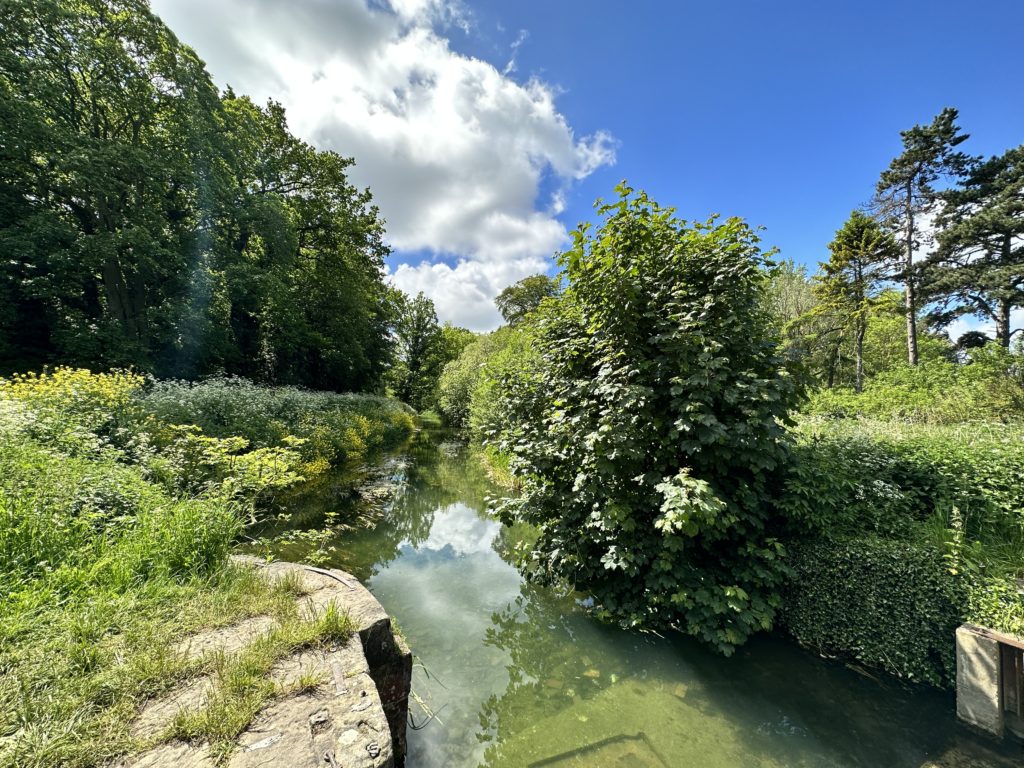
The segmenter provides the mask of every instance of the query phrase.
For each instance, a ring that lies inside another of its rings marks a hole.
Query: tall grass
[[[307,621],[296,616],[293,589],[287,584],[271,585],[252,572],[231,566],[228,557],[234,543],[267,495],[335,462],[354,460],[407,436],[413,423],[407,409],[380,398],[267,389],[234,379],[197,384],[148,382],[129,372],[102,374],[64,368],[0,381],[0,765],[93,767],[146,746],[130,737],[129,725],[142,703],[182,680],[206,673],[249,670],[221,692],[221,710],[212,709],[192,724],[190,733],[217,741],[218,755],[227,755],[232,738],[273,691],[257,681],[258,673],[299,645],[345,634],[347,624],[334,614]],[[274,642],[260,645],[257,661],[189,660],[170,650],[184,634],[264,613],[283,622]]]
[[[413,410],[395,400],[372,395],[314,392],[293,387],[260,387],[242,378],[213,378],[197,383],[181,381],[157,381],[139,399],[141,406],[154,417],[168,423],[198,425],[205,434],[216,437],[240,436],[259,448],[287,445],[292,437],[302,440],[297,446],[304,458],[306,472],[314,473],[328,466],[362,461],[375,451],[395,446],[408,437],[413,428]]]

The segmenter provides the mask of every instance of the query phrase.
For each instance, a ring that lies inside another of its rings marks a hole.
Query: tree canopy
[[[537,309],[544,299],[557,295],[559,291],[559,281],[541,273],[527,277],[512,285],[506,287],[495,299],[495,304],[507,323],[515,325],[525,318],[527,314]]]
[[[923,269],[925,294],[939,303],[930,315],[933,322],[943,325],[962,315],[976,315],[994,323],[996,340],[1007,349],[1014,331],[1011,327],[1011,311],[1024,304],[1024,145],[1006,151],[1003,155],[973,162],[962,185],[945,191],[939,196],[942,206],[936,221],[939,232],[937,249],[926,262]]]
[[[916,365],[919,357],[917,335],[918,289],[913,255],[921,243],[921,216],[931,209],[937,196],[935,183],[944,176],[960,172],[968,161],[967,156],[953,149],[969,137],[957,127],[958,110],[946,107],[928,126],[916,125],[901,133],[903,151],[881,175],[877,184],[874,204],[879,216],[898,233],[903,244],[903,263],[894,275],[904,283],[908,362]]]
[[[352,160],[310,146],[291,135],[280,104],[259,105],[230,91],[219,95],[198,56],[174,37],[143,0],[11,0],[0,5],[0,233],[0,366],[11,369],[58,362],[98,367],[133,366],[163,375],[196,376],[214,372],[236,373],[256,379],[340,389],[374,388],[390,361],[393,306],[383,280],[383,225],[367,191],[356,190],[346,179]]]

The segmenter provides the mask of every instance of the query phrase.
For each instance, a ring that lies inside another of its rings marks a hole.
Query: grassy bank
[[[797,430],[794,460],[781,502],[792,531],[787,545],[793,570],[782,613],[782,624],[800,643],[825,654],[849,656],[895,675],[940,686],[950,686],[955,676],[953,631],[964,620],[1012,633],[1024,633],[1024,597],[1017,586],[1024,573],[1024,428],[1016,424],[965,424],[931,425],[872,420],[805,418]]]
[[[130,737],[129,723],[144,701],[183,680],[211,672],[220,682],[209,707],[158,738],[209,739],[223,756],[232,738],[268,698],[283,693],[263,685],[258,671],[295,648],[344,631],[340,617],[324,617],[312,622],[296,615],[293,590],[286,584],[272,586],[252,572],[232,566],[227,558],[241,532],[277,494],[330,463],[360,460],[369,451],[399,439],[412,424],[407,410],[379,398],[264,389],[236,380],[193,386],[177,382],[149,385],[139,376],[58,369],[51,374],[0,380],[0,764],[24,766],[94,766],[147,745]],[[249,616],[270,614],[282,621],[282,631],[253,658],[188,660],[173,652],[174,641],[201,629],[229,625]]]

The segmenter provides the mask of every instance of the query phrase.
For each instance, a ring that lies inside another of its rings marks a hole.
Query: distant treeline
[[[353,160],[311,147],[291,134],[279,104],[261,106],[229,90],[219,93],[196,53],[176,39],[143,0],[7,0],[0,11],[0,370],[25,370],[56,362],[98,368],[129,365],[161,375],[193,377],[219,371],[259,380],[361,391],[378,386],[393,356],[392,327],[404,300],[383,281],[384,226],[368,192],[352,187],[345,174]]]

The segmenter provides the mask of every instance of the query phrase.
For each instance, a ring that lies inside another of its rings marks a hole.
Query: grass
[[[43,603],[17,612],[6,609],[0,635],[0,722],[0,764],[31,768],[57,765],[79,768],[100,765],[139,746],[129,737],[129,727],[143,702],[186,680],[205,674],[211,668],[211,660],[190,660],[172,651],[177,640],[201,630],[228,626],[249,617],[261,615],[288,616],[294,609],[294,596],[286,585],[271,585],[251,569],[227,566],[206,577],[188,579],[152,578],[125,590],[85,589],[54,604]]]
[[[279,661],[303,649],[320,648],[347,641],[354,631],[354,625],[347,613],[343,613],[332,603],[319,615],[308,617],[290,616],[268,633],[260,636],[238,654],[216,654],[213,663],[215,685],[202,709],[180,711],[163,739],[175,738],[197,743],[209,743],[214,760],[224,761],[234,748],[234,740],[252,721],[255,716],[273,699],[315,688],[321,681],[317,676],[306,673],[288,687],[283,687],[268,679],[268,674]]]
[[[474,444],[472,451],[473,456],[483,467],[489,479],[500,488],[511,491],[519,491],[520,481],[512,472],[510,466],[510,455],[502,452],[493,445],[482,445]]]
[[[290,693],[266,683],[265,672],[294,649],[336,641],[351,632],[347,619],[334,608],[317,617],[301,617],[295,604],[303,589],[298,576],[271,583],[253,570],[232,565],[228,555],[248,523],[257,519],[274,492],[299,482],[313,459],[328,461],[317,446],[322,437],[333,462],[407,434],[412,421],[404,407],[361,396],[325,395],[259,388],[247,383],[192,387],[179,383],[160,388],[131,373],[98,374],[64,368],[48,373],[0,379],[0,766],[92,768],[146,747],[130,734],[130,725],[145,702],[188,680],[210,675],[217,683],[207,708],[178,720],[163,738],[209,739],[220,757],[228,754],[231,740],[269,699]],[[271,635],[238,655],[189,659],[173,650],[189,634],[266,614],[278,622]],[[183,394],[174,419],[162,417],[146,398],[146,391]],[[284,428],[259,409],[268,404],[289,403]],[[343,421],[347,429],[340,444],[324,436]],[[308,675],[298,681],[298,689],[313,686],[317,681]],[[289,423],[305,433],[296,441],[288,432]]]

